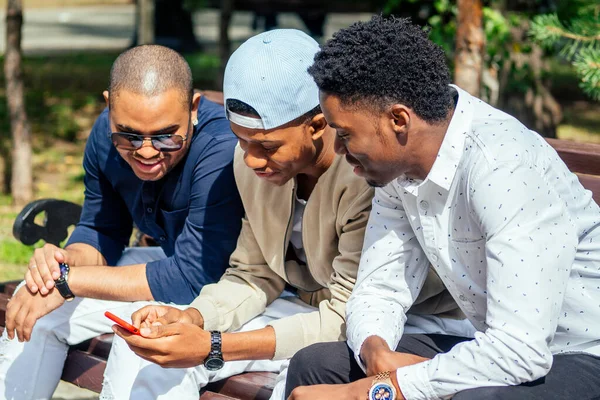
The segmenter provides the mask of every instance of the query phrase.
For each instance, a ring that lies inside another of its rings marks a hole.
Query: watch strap
[[[372,400],[380,398],[383,400],[394,400],[397,398],[396,391],[390,376],[390,371],[378,373],[374,378],[368,395],[368,400]],[[376,397],[378,390],[380,393],[380,397]],[[385,395],[386,391],[390,393],[386,397]]]
[[[68,277],[70,270],[69,265],[65,263],[59,263],[60,272],[60,276],[55,282],[55,286],[63,298],[69,301],[75,298],[75,296],[72,292],[68,284]]]

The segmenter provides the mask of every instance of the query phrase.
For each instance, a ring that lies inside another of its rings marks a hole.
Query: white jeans
[[[85,298],[76,298],[70,302],[66,302],[60,307],[37,321],[33,329],[30,342],[20,343],[17,339],[9,340],[5,331],[0,339],[0,399],[12,400],[51,399],[60,379],[69,346],[80,343],[104,333],[112,332],[111,327],[114,323],[103,315],[108,310],[128,321],[132,313],[145,305],[158,303],[149,301],[129,302],[108,301]],[[166,257],[161,248],[128,248],[117,265],[126,265],[144,263]],[[17,290],[23,286],[23,281]]]
[[[157,399],[198,400],[200,389],[212,382],[245,372],[275,372],[279,373],[271,399],[283,399],[284,395],[288,360],[273,361],[269,360],[226,362],[223,368],[218,371],[208,371],[202,366],[184,369],[170,368],[164,368],[140,358],[130,350],[125,341],[115,336],[111,350],[105,374],[102,392],[100,396],[100,400],[153,400]],[[292,302],[283,297],[276,300],[261,314],[244,325],[239,331],[246,331],[259,329],[265,327],[270,321],[303,312],[311,312],[318,309],[298,302]]]

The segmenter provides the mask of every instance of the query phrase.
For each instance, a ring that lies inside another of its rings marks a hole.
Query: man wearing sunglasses
[[[83,164],[85,171],[85,200],[81,218],[66,246],[62,249],[48,244],[36,251],[30,262],[23,288],[19,288],[8,307],[0,360],[0,398],[24,400],[50,398],[60,378],[68,346],[110,331],[113,323],[103,315],[108,310],[126,319],[141,306],[149,304],[190,304],[205,284],[215,282],[224,272],[240,231],[243,209],[234,180],[232,163],[236,138],[231,131],[221,106],[193,93],[191,71],[185,60],[176,52],[160,46],[139,46],[118,56],[111,70],[109,90],[103,93],[108,107],[96,121],[86,145]],[[160,247],[127,248],[134,225],[160,243]]]

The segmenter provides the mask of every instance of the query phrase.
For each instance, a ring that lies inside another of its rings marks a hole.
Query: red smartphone
[[[134,327],[134,326],[125,321],[108,311],[106,311],[104,315],[108,318],[115,322],[116,324],[130,332],[137,335],[140,335],[139,329]]]

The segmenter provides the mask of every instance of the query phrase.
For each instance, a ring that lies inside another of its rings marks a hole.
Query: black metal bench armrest
[[[75,224],[79,221],[82,209],[80,205],[63,200],[51,199],[41,199],[32,202],[25,206],[21,212],[17,216],[13,225],[13,234],[16,239],[26,245],[32,245],[41,240],[59,246],[61,242],[67,238],[68,234],[68,227]],[[46,216],[43,226],[35,223],[35,217],[44,211]]]

